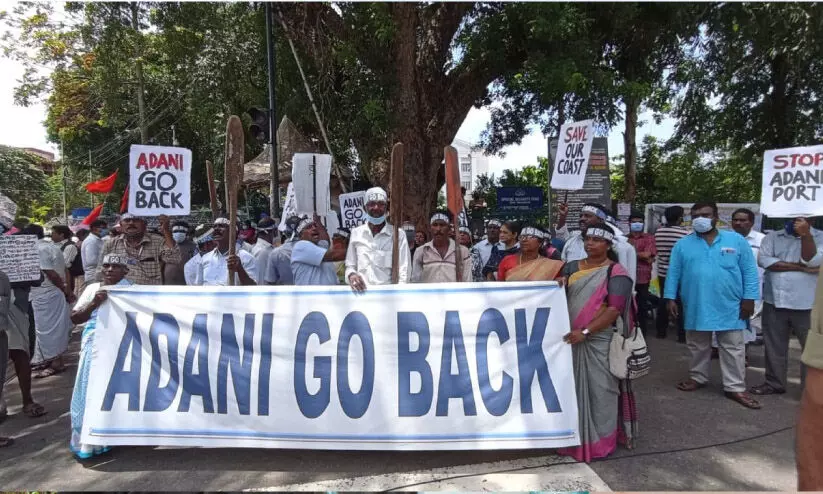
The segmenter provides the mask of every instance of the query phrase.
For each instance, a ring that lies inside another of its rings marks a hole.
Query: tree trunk
[[[633,203],[636,197],[636,162],[637,158],[636,139],[636,135],[637,121],[640,103],[639,100],[633,97],[625,98],[626,111],[625,118],[625,130],[623,134],[624,140],[625,177],[624,202]]]

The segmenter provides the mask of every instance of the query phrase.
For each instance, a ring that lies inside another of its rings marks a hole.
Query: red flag
[[[128,204],[129,190],[128,184],[121,199],[119,213],[122,214],[126,212]]]
[[[94,194],[106,194],[112,191],[117,175],[117,170],[111,175],[103,179],[87,184],[85,187],[88,192]]]
[[[103,204],[101,203],[92,210],[89,214],[80,224],[89,225],[99,217],[101,213],[103,208]]]

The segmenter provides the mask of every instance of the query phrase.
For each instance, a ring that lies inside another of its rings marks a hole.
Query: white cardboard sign
[[[160,215],[181,216],[190,214],[191,189],[190,181],[192,158],[191,151],[186,148],[158,146],[132,145],[130,151],[129,172],[130,178],[128,212],[140,216],[155,216]]]
[[[552,189],[573,190],[579,190],[583,187],[594,137],[593,120],[584,120],[586,121],[574,122],[565,124],[561,127],[560,140],[553,168],[552,178],[550,185]]]
[[[764,154],[760,213],[768,216],[785,218],[818,216],[823,214],[823,163],[823,145],[767,150]]]
[[[29,281],[38,280],[40,277],[40,266],[37,246],[36,245],[37,238],[33,235],[4,235],[0,237],[0,270],[6,274],[11,282]]]
[[[365,223],[366,219],[366,214],[363,203],[365,194],[365,191],[358,191],[350,193],[340,194],[339,198],[342,221],[342,227],[350,230]]]

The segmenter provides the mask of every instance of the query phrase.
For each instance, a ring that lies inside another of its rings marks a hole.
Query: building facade
[[[467,205],[470,200],[475,187],[478,176],[489,172],[489,160],[481,151],[472,149],[472,144],[466,141],[455,139],[451,145],[457,150],[460,172],[461,185],[467,190],[464,199]]]

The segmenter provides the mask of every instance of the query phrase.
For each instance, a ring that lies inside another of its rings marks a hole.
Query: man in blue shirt
[[[720,363],[725,396],[748,408],[758,409],[762,406],[745,390],[745,348],[743,331],[754,310],[754,301],[759,298],[759,283],[757,266],[748,242],[736,232],[719,231],[716,227],[718,217],[716,204],[712,202],[699,202],[694,205],[691,212],[693,232],[676,243],[671,255],[664,295],[669,313],[676,319],[679,311],[675,301],[679,291],[683,306],[687,344],[692,354],[690,378],[678,384],[678,389],[689,392],[705,387],[709,378],[712,332],[716,332],[720,353]]]
[[[315,215],[314,219],[306,218],[302,219],[296,228],[296,234],[300,240],[295,243],[291,255],[291,269],[294,279],[294,284],[299,286],[312,285],[338,285],[337,271],[334,262],[344,260],[346,256],[346,249],[339,245],[330,247],[328,233]]]

